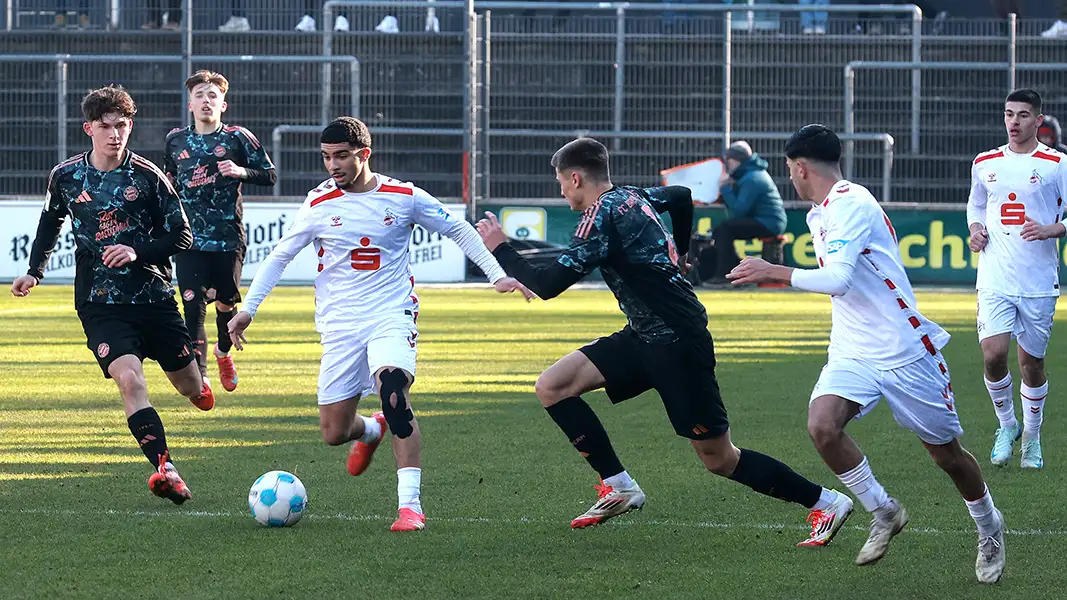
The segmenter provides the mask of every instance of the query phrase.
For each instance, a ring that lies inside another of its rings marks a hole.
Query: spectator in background
[[[712,229],[716,260],[711,283],[726,282],[725,275],[740,263],[740,259],[734,247],[734,241],[783,235],[786,227],[786,215],[782,199],[775,183],[767,172],[768,162],[753,151],[746,141],[738,141],[730,145],[724,156],[725,171],[721,183],[722,199],[729,211],[730,217]]]
[[[992,4],[996,12],[997,16],[1003,19],[1007,19],[1010,13],[1015,13],[1019,19],[1022,17],[1021,10],[1021,0],[992,0]]]
[[[316,31],[316,23],[315,14],[322,14],[323,8],[323,0],[306,0],[306,11],[296,26],[294,30],[305,32],[312,32]],[[350,24],[348,19],[344,15],[338,14],[333,25],[335,31],[350,31]]]
[[[825,34],[827,30],[828,12],[804,12],[800,14],[803,34]],[[798,0],[799,5],[826,6],[830,4],[830,0]]]
[[[227,22],[218,27],[219,31],[230,32],[247,32],[251,30],[250,24],[248,20],[244,8],[245,0],[233,0],[231,10],[231,14]]]
[[[71,10],[72,0],[60,0],[57,7],[54,26],[61,28],[70,25],[74,25],[80,28],[86,28],[90,26],[89,11],[89,0],[81,0],[78,2],[79,8],[76,12],[77,22],[68,21],[69,14],[76,11]]]
[[[1044,38],[1067,37],[1067,0],[1059,0],[1058,20],[1047,30],[1041,34]]]
[[[148,3],[149,17],[149,21],[142,25],[142,29],[167,29],[176,31],[180,30],[180,26],[182,18],[181,0],[150,0]],[[164,22],[164,15],[165,11],[167,15],[166,22]]]
[[[1063,134],[1061,126],[1058,120],[1053,116],[1045,114],[1038,131],[1037,136],[1039,141],[1047,146],[1060,152],[1067,154],[1067,146],[1063,142]]]

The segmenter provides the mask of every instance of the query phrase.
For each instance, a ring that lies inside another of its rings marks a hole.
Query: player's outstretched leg
[[[601,524],[612,518],[643,507],[646,497],[636,482],[623,467],[613,448],[607,433],[596,414],[582,398],[581,394],[605,386],[605,380],[595,365],[581,352],[572,352],[555,363],[540,376],[535,385],[535,392],[550,417],[564,433],[578,452],[599,475],[602,483],[597,486],[598,500],[583,514],[572,520],[571,527],[576,529]]]
[[[393,433],[393,449],[397,467],[398,517],[390,527],[390,531],[420,531],[426,527],[426,518],[421,502],[421,433],[410,404],[410,389],[415,377],[405,369],[394,367],[384,367],[377,370],[375,377],[382,404],[383,431],[388,430]]]
[[[119,357],[108,366],[108,373],[116,383],[122,398],[129,428],[143,453],[156,469],[150,478],[148,484],[150,491],[157,496],[169,499],[178,505],[191,498],[191,493],[169,459],[169,450],[163,425],[157,412],[148,402],[146,384],[140,359],[132,354]]]
[[[1010,460],[1013,454],[1013,446],[1021,437],[1022,429],[1015,415],[1013,400],[1013,382],[1008,366],[1008,355],[1011,333],[1003,333],[986,338],[981,341],[984,366],[984,382],[993,404],[1000,426],[996,431],[990,457],[992,465],[1003,466]]]
[[[192,404],[202,411],[208,411],[212,409],[215,403],[214,395],[206,379],[202,377],[199,365],[196,361],[192,361],[180,369],[173,371],[164,371],[178,393],[189,399]]]
[[[856,564],[861,565],[871,564],[884,556],[893,537],[899,533],[908,524],[908,513],[901,504],[889,496],[874,476],[868,461],[852,438],[844,432],[845,425],[859,414],[861,406],[838,396],[826,395],[814,399],[809,407],[808,431],[819,454],[844,485],[859,499],[864,509],[872,515],[868,539],[857,555]]]
[[[1040,469],[1044,466],[1040,442],[1040,432],[1043,419],[1045,400],[1048,394],[1049,385],[1045,374],[1044,358],[1038,358],[1023,349],[1021,340],[1018,349],[1019,362],[1023,380],[1020,386],[1020,393],[1023,406],[1023,421],[1021,463],[1021,468]]]
[[[351,475],[361,475],[371,463],[371,457],[385,435],[384,417],[378,412],[372,419],[356,413],[361,395],[355,396],[335,402],[327,402],[319,405],[320,429],[324,443],[331,446],[339,446],[350,442],[354,442],[346,462],[346,468]]]
[[[206,302],[202,295],[191,290],[184,290],[183,295],[183,315],[187,330],[192,340],[197,362],[202,377],[207,378],[207,337],[205,325],[206,313]]]
[[[977,580],[982,583],[995,583],[1001,579],[1005,565],[1004,530],[1004,517],[996,507],[985,483],[980,466],[971,454],[956,439],[947,444],[939,445],[924,443],[937,465],[949,475],[965,500],[969,512],[976,524],[979,534],[978,553],[975,569]]]
[[[829,544],[851,514],[854,503],[846,495],[822,487],[808,480],[777,459],[752,450],[741,449],[732,444],[729,428],[723,433],[711,438],[689,440],[708,470],[746,486],[761,494],[781,500],[798,504],[811,510],[808,520],[812,527],[812,532],[808,539],[799,543],[800,547],[817,547]]]
[[[216,302],[217,343],[214,348],[213,353],[218,364],[220,379],[224,389],[229,392],[234,391],[238,384],[238,377],[231,353],[232,345],[228,332],[228,325],[235,313],[235,307]]]

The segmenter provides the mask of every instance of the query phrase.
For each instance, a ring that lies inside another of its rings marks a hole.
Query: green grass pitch
[[[146,363],[150,396],[164,421],[175,459],[195,498],[180,508],[147,493],[148,464],[132,443],[114,384],[101,378],[71,306],[70,287],[42,287],[26,299],[0,298],[0,598],[398,598],[618,598],[837,599],[1062,598],[1066,584],[1067,520],[1064,442],[1067,423],[1060,363],[1067,349],[1067,332],[1054,331],[1047,364],[1052,387],[1043,435],[1046,469],[1036,473],[988,465],[995,418],[984,388],[974,326],[975,298],[966,293],[920,293],[919,308],[954,334],[946,352],[969,448],[978,458],[1009,527],[1006,577],[998,586],[980,587],[973,578],[977,534],[962,501],[913,436],[897,427],[885,406],[850,427],[884,486],[910,509],[911,523],[879,564],[861,569],[852,562],[866,535],[867,516],[860,509],[830,547],[806,551],[793,546],[807,535],[804,509],[759,496],[705,471],[685,440],[676,437],[653,393],[612,408],[603,393],[588,394],[625,464],[649,495],[645,510],[588,530],[571,531],[567,523],[594,502],[596,477],[545,414],[532,392],[536,376],[558,357],[624,323],[609,292],[578,289],[546,304],[498,296],[487,289],[423,289],[418,378],[411,397],[424,432],[423,497],[429,528],[418,535],[388,532],[396,507],[396,477],[387,442],[366,474],[354,479],[345,473],[346,448],[325,447],[318,433],[315,388],[320,349],[313,328],[310,289],[277,289],[249,331],[250,347],[235,357],[242,381],[236,394],[217,389],[216,409],[202,414],[172,390],[154,362]],[[796,293],[702,292],[718,350],[718,373],[737,444],[776,456],[818,483],[842,487],[816,455],[805,429],[808,395],[824,362],[830,307],[828,298]],[[273,468],[294,471],[309,489],[309,513],[295,528],[276,530],[256,526],[247,509],[246,494],[255,477]]]

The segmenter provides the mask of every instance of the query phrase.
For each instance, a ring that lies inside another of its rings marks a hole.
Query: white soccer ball
[[[270,527],[286,527],[294,525],[303,517],[307,507],[307,495],[304,485],[295,475],[285,471],[271,471],[262,475],[253,483],[248,496],[248,504],[254,518],[259,524]]]

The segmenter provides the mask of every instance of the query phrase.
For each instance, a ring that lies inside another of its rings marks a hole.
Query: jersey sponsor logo
[[[110,346],[106,343],[102,343],[98,345],[96,352],[99,358],[103,358],[107,357],[110,351]]]
[[[137,188],[134,186],[128,186],[123,192],[123,197],[128,201],[133,201],[137,199],[139,193]]]
[[[445,220],[448,220],[452,218],[451,213],[445,208],[442,206],[438,208],[437,213],[438,216]]]
[[[120,221],[115,215],[119,208],[115,208],[110,210],[100,211],[98,214],[98,221],[99,225],[98,230],[95,236],[96,241],[100,241],[114,236],[129,228],[130,226],[128,221]]]
[[[226,150],[222,145],[218,145],[213,148],[213,153],[215,156],[220,158],[225,156]]]
[[[833,240],[827,243],[827,254],[832,254],[837,252],[843,249],[849,242],[848,240],[837,239],[839,240]]]
[[[190,179],[186,184],[186,188],[193,188],[215,183],[218,174],[216,173],[209,176],[207,173],[208,165],[200,165],[195,168]]]

